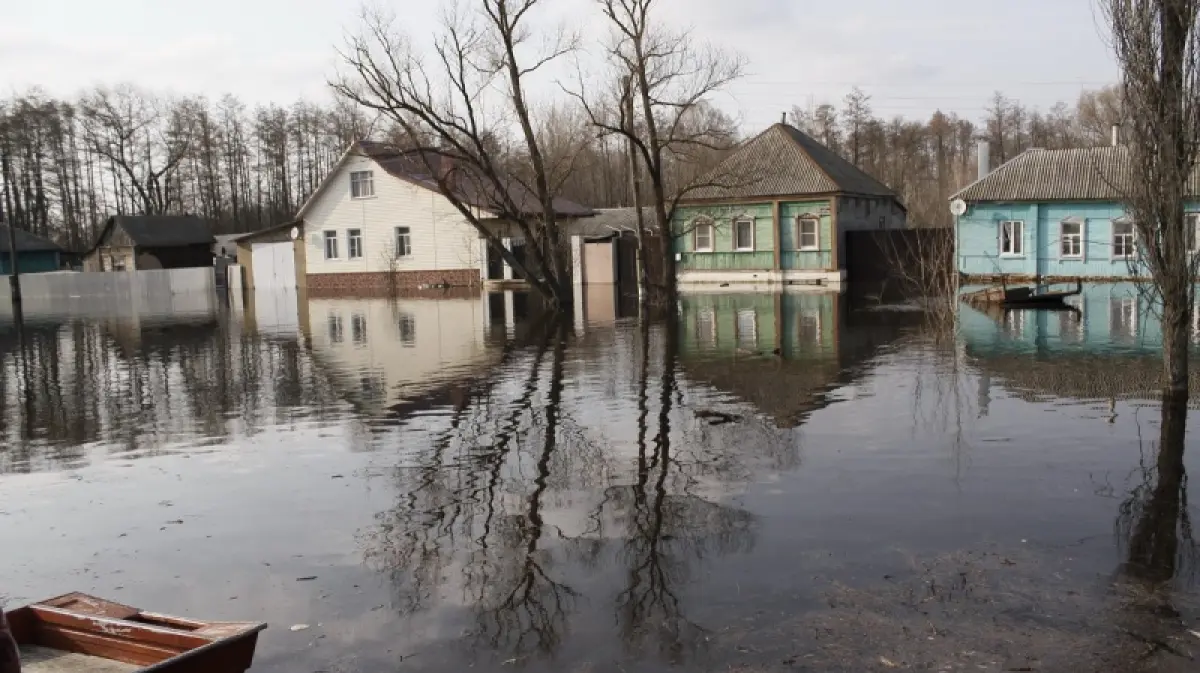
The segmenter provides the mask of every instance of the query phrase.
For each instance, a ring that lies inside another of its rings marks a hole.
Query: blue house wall
[[[957,262],[959,271],[970,276],[1006,275],[1106,279],[1141,277],[1135,260],[1113,257],[1113,221],[1124,216],[1124,208],[1117,202],[984,203],[970,203],[967,213],[957,219]],[[1060,228],[1063,221],[1069,219],[1083,221],[1083,258],[1062,258]],[[1023,254],[1016,256],[1002,255],[1000,251],[1000,223],[1008,219],[1025,222]],[[1200,203],[1187,203],[1187,209],[1200,211]]]
[[[55,271],[60,268],[59,251],[28,251],[19,253],[19,274]],[[9,253],[0,251],[0,275],[9,275],[11,267]]]

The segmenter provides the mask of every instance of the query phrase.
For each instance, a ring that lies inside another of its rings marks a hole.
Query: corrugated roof
[[[455,196],[465,203],[492,212],[506,211],[504,200],[491,181],[473,173],[465,164],[454,165],[454,158],[430,151],[401,150],[385,143],[364,140],[358,143],[359,149],[392,176],[419,184],[434,191],[440,190],[433,172],[452,171]],[[541,207],[537,194],[515,179],[502,177],[508,197],[521,215],[541,215]],[[567,217],[584,217],[594,214],[591,209],[567,199],[554,198],[554,206],[557,214]]]
[[[186,215],[182,216],[148,215],[136,216],[111,216],[106,226],[106,230],[115,225],[121,227],[138,247],[177,247],[201,244],[212,244],[215,240],[207,224],[199,217]]]
[[[847,193],[870,196],[897,197],[894,191],[827,148],[815,139],[790,125],[777,123],[738,148],[702,180],[715,184],[690,192],[685,200],[698,199],[743,198],[814,194]]]
[[[53,242],[30,233],[16,227],[15,232],[16,244],[18,252],[57,251],[61,252],[62,248]],[[0,252],[10,252],[9,229],[7,225],[0,225]]]
[[[1122,146],[1053,150],[1030,149],[1002,165],[988,175],[954,194],[951,198],[967,201],[1044,201],[1069,200],[1120,200],[1128,178],[1129,162],[1128,148]],[[1194,171],[1188,188],[1191,195],[1200,195],[1200,180]]]

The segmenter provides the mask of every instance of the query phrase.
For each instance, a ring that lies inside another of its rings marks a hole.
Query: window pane
[[[415,347],[415,318],[412,314],[403,313],[398,316],[398,328],[400,340],[403,347]]]
[[[1130,222],[1117,222],[1113,224],[1115,235],[1131,235],[1133,232],[1133,224]]]
[[[1070,236],[1079,235],[1081,230],[1081,223],[1065,222],[1062,225],[1062,232],[1063,236]]]
[[[696,226],[695,233],[695,246],[696,250],[708,251],[712,249],[712,229],[711,225],[705,224],[701,224]]]
[[[395,252],[397,257],[407,256],[411,254],[411,240],[410,229],[407,227],[397,227],[396,230]]]
[[[740,220],[735,223],[735,249],[753,249],[753,223],[750,221]]]
[[[324,232],[325,255],[326,259],[334,259],[338,257],[338,248],[337,233],[329,231]]]
[[[798,247],[802,249],[814,249],[818,247],[818,237],[817,233],[818,221],[811,219],[801,219],[799,222]]]
[[[367,339],[366,328],[366,320],[364,315],[355,313],[352,317],[352,334],[353,342],[360,345],[365,344]]]
[[[738,344],[741,348],[752,349],[757,346],[757,319],[755,311],[751,309],[738,310],[736,319],[737,335]]]
[[[348,258],[362,258],[362,243],[361,230],[356,229],[348,230]]]

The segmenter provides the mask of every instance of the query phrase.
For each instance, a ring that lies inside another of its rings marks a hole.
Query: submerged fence
[[[214,271],[210,266],[164,270],[146,270],[122,272],[58,272],[20,275],[24,312],[27,316],[42,315],[110,315],[152,313],[208,313],[214,309],[216,295]],[[6,277],[0,277],[0,315],[11,314]]]

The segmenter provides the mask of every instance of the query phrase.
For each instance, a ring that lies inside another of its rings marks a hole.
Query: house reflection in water
[[[481,374],[498,359],[503,349],[489,346],[490,334],[502,340],[506,329],[503,321],[496,330],[489,326],[488,300],[475,291],[448,295],[437,299],[419,298],[353,298],[309,299],[307,311],[307,329],[315,359],[322,362],[346,397],[366,410],[400,412],[414,405],[421,408],[433,406],[428,396],[444,397],[448,388]]]
[[[1132,283],[1086,285],[1081,295],[1072,298],[1070,311],[1006,310],[981,311],[963,304],[959,307],[959,333],[969,360],[981,373],[980,385],[989,388],[993,380],[1003,381],[1005,387],[1021,395],[1108,400],[1156,396],[1160,388],[1162,333],[1159,308]],[[1200,378],[1193,368],[1192,390],[1200,390]],[[1193,326],[1194,341],[1200,334],[1200,323]],[[980,399],[989,399],[989,390],[980,390]]]
[[[806,288],[777,293],[683,295],[680,304],[680,353],[686,377],[728,392],[751,403],[780,427],[794,427],[803,423],[808,414],[829,404],[828,391],[854,382],[865,373],[868,363],[886,346],[920,323],[922,317],[917,312],[881,310],[846,294]]]

